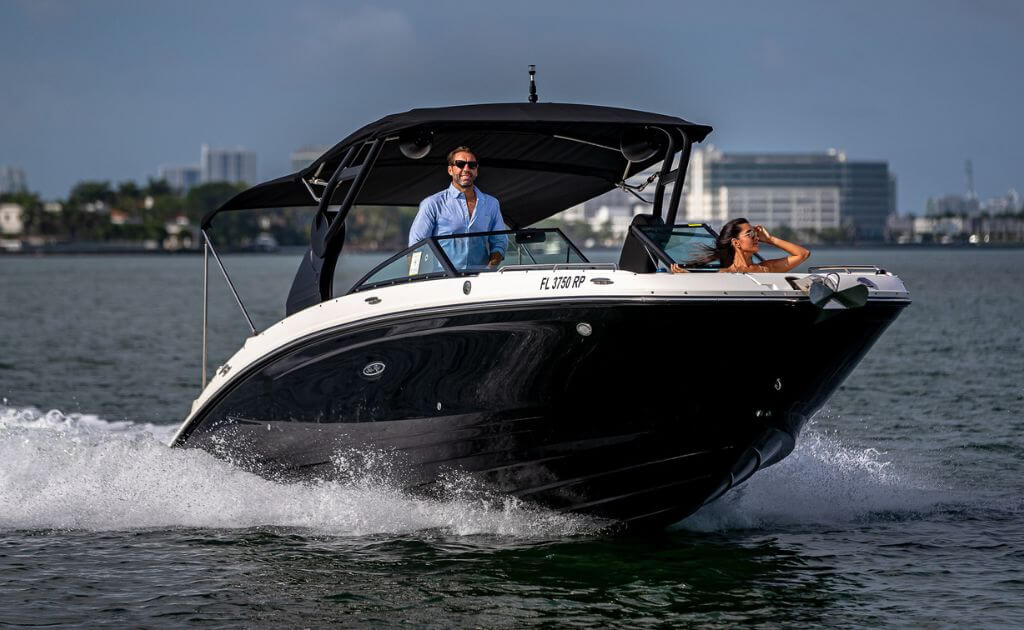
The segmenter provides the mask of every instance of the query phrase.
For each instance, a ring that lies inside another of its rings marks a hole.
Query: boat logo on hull
[[[386,367],[384,363],[379,361],[368,363],[362,370],[362,374],[366,377],[371,378],[378,377],[385,371]]]

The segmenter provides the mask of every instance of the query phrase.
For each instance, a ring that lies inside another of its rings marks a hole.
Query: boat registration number
[[[575,289],[581,287],[584,283],[586,279],[585,275],[567,275],[563,276],[541,277],[539,290],[570,289],[569,288]]]

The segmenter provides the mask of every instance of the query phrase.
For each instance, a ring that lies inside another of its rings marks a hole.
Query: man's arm
[[[437,218],[437,205],[432,198],[428,197],[421,202],[417,213],[410,229],[408,245],[410,246],[434,234],[436,230]]]
[[[508,240],[506,235],[493,235],[488,238],[489,244],[489,254],[488,266],[497,266],[504,258]],[[500,209],[500,203],[494,197],[494,214],[489,231],[503,231],[508,229],[503,220]]]

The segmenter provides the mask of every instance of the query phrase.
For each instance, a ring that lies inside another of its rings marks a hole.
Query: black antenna
[[[532,64],[529,65],[530,84],[529,99],[528,99],[530,103],[536,103],[538,99],[535,80],[536,66]]]

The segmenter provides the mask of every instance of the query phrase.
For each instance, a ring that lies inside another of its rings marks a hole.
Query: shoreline
[[[139,247],[106,247],[87,244],[77,245],[36,247],[15,250],[0,249],[0,257],[42,257],[72,255],[94,255],[109,256],[127,255],[192,256],[203,254],[203,249],[190,249],[168,250]],[[904,244],[881,242],[863,242],[859,243],[829,244],[810,244],[811,251],[821,251],[851,249],[875,249],[912,251],[917,250],[1012,250],[1024,248],[1024,242],[976,244],[964,243],[941,244],[933,243],[920,243]],[[262,251],[247,249],[217,249],[220,254],[285,255],[291,256],[300,255],[306,250],[306,246],[286,246],[273,251]],[[397,250],[349,248],[345,250],[344,254],[394,254]],[[618,247],[610,248],[584,248],[584,251],[611,253],[619,251]]]

